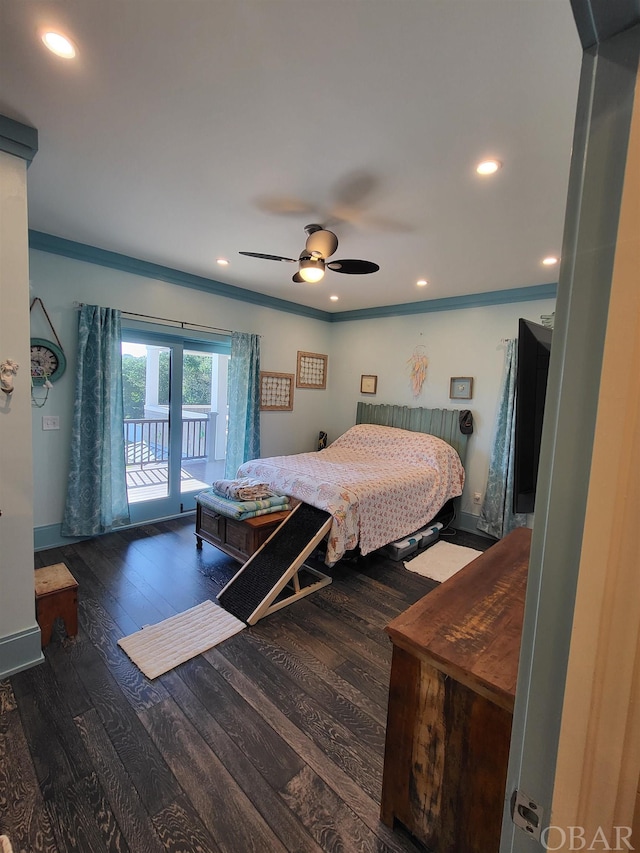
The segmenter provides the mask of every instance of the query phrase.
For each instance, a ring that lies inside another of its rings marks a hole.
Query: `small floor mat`
[[[456,545],[440,540],[410,560],[405,561],[405,568],[436,581],[442,582],[448,579],[477,557],[484,552],[467,547]]]
[[[139,631],[118,640],[118,644],[148,679],[153,679],[216,645],[247,627],[244,623],[211,601],[208,600],[188,610],[154,625],[146,626]]]

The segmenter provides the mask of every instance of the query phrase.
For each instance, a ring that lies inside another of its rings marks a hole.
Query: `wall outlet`
[[[59,430],[59,416],[42,416],[42,430]]]
[[[482,493],[480,492],[474,492],[473,495],[473,503],[476,505],[480,505],[482,501]]]

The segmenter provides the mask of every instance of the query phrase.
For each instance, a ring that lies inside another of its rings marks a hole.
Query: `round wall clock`
[[[31,338],[31,376],[33,385],[41,385],[47,380],[54,382],[61,378],[66,368],[66,358],[61,348],[53,342],[39,338]]]

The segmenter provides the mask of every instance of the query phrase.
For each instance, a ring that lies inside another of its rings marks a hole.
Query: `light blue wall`
[[[373,402],[444,408],[471,409],[474,416],[474,432],[469,441],[466,465],[466,482],[461,504],[462,513],[477,516],[480,508],[471,501],[474,492],[484,493],[486,483],[498,394],[503,374],[504,354],[503,339],[517,337],[518,318],[522,317],[540,323],[541,314],[553,313],[555,299],[540,300],[373,320],[354,321],[336,324],[332,342],[331,356],[334,364],[340,364],[340,371],[335,370],[331,387],[332,417],[330,438],[334,438],[353,422],[353,397]],[[427,377],[419,397],[413,397],[410,383],[408,361],[417,346],[429,359]],[[473,378],[473,396],[471,400],[451,400],[448,395],[452,376],[469,376]],[[359,396],[360,374],[378,375],[377,395]],[[464,527],[475,528],[475,522],[467,516]]]
[[[38,296],[43,300],[68,359],[67,372],[53,387],[44,409],[33,408],[34,495],[34,523],[36,530],[46,528],[49,543],[62,518],[65,499],[73,399],[77,329],[77,311],[73,302],[82,302],[239,331],[256,332],[261,335],[261,369],[295,374],[297,350],[327,354],[330,346],[331,328],[328,323],[238,301],[149,278],[43,252],[30,250],[30,275],[31,297]],[[262,413],[262,440],[263,453],[270,455],[311,450],[316,446],[318,429],[324,426],[329,405],[329,390],[295,389],[295,411]],[[41,312],[33,310],[32,335],[51,339],[52,335]],[[60,431],[42,431],[42,415],[59,416]]]
[[[554,311],[553,298],[402,316],[331,323],[284,312],[125,271],[32,249],[30,255],[31,295],[42,298],[69,360],[66,375],[54,385],[44,409],[33,408],[33,431],[35,485],[34,518],[37,545],[44,546],[55,542],[64,507],[73,395],[77,317],[76,301],[240,331],[255,332],[261,334],[261,366],[265,370],[295,374],[298,349],[329,355],[327,390],[295,389],[293,412],[267,412],[262,414],[262,455],[296,453],[314,449],[319,429],[327,430],[331,441],[354,423],[357,400],[413,405],[470,408],[474,413],[476,428],[470,442],[462,509],[472,530],[480,508],[471,501],[474,491],[484,492],[497,397],[503,370],[503,338],[516,336],[519,316],[540,322],[540,315]],[[426,381],[418,398],[412,397],[407,362],[416,346],[423,346],[430,361]],[[450,376],[473,376],[474,390],[472,401],[449,401]],[[365,373],[378,375],[378,390],[375,397],[360,395],[360,375]],[[51,334],[40,312],[33,312],[32,335],[50,338]],[[60,419],[60,431],[42,431],[42,415],[57,415]]]

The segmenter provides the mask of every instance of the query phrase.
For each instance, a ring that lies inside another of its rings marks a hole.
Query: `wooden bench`
[[[77,607],[77,592],[78,584],[63,562],[35,570],[35,586],[36,616],[41,632],[41,643],[43,648],[49,643],[54,623],[59,617],[63,622],[68,636],[75,636],[78,630]]]
[[[198,503],[196,503],[196,532],[197,548],[201,550],[203,539],[244,564],[280,525],[289,514],[289,510],[269,513],[241,521],[226,517]]]

